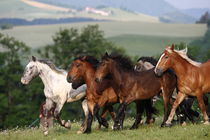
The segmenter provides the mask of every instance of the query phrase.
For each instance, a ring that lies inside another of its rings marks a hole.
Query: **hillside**
[[[96,8],[97,7],[109,7],[126,9],[132,11],[149,15],[155,16],[159,16],[165,13],[171,12],[177,10],[177,9],[165,1],[163,0],[145,0],[132,0],[132,2],[129,0],[75,0],[59,0],[59,2],[56,0],[37,0],[35,1],[40,1],[42,2],[65,6],[66,7],[71,7],[79,9],[79,8],[83,8],[87,7],[87,6]]]
[[[50,5],[44,4],[44,7],[42,4],[44,3],[28,3],[32,1],[28,0],[1,0],[0,3],[0,18],[18,18],[22,19],[31,20],[45,18],[55,19],[62,18],[91,18],[101,20],[111,20],[130,21],[134,21],[155,22],[159,22],[159,20],[157,17],[149,16],[143,14],[139,14],[132,12],[120,9],[114,8],[106,8],[100,9],[106,12],[110,12],[109,16],[103,16],[99,14],[89,11],[82,10],[76,11],[72,10],[68,8],[59,7],[54,5]],[[68,9],[70,10],[68,12],[67,8]]]
[[[35,0],[42,2],[65,7],[79,9],[83,9],[87,7],[91,7],[99,9],[101,8],[108,7],[126,10],[127,11],[131,11],[135,13],[141,13],[147,15],[158,17],[160,18],[162,22],[179,23],[193,23],[196,21],[196,17],[189,15],[182,10],[178,9],[174,7],[170,4],[163,0],[132,0],[132,3],[128,0],[79,0],[76,1],[72,0],[67,0],[69,1],[63,0],[58,1],[56,0]]]

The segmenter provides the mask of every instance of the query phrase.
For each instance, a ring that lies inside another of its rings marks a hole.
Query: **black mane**
[[[99,63],[99,62],[95,57],[91,56],[80,56],[76,58],[75,59],[75,60],[79,59],[79,60],[88,62],[89,63],[93,66],[94,69],[96,69]]]
[[[137,62],[141,61],[145,62],[149,62],[153,65],[156,66],[157,62],[157,60],[152,57],[140,57],[137,61]]]
[[[121,70],[128,71],[133,71],[134,69],[133,70],[134,67],[132,63],[132,62],[128,57],[117,54],[112,54],[107,56],[105,55],[102,59],[110,58],[117,62],[117,64],[120,68]]]

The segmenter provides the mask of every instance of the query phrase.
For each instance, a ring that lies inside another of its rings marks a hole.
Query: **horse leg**
[[[54,116],[60,125],[66,128],[70,128],[71,126],[69,121],[62,120],[60,116],[60,112],[64,104],[65,103],[58,103],[57,102],[56,107],[54,111]]]
[[[93,119],[93,116],[91,112],[89,110],[87,122],[87,126],[83,131],[83,133],[90,133],[91,131],[91,127]]]
[[[114,122],[113,130],[119,130],[120,126],[119,127],[119,122],[123,120],[120,119],[124,119],[122,117],[122,115],[124,115],[127,104],[125,103],[121,103],[118,110],[117,115]]]
[[[46,97],[46,102],[43,108],[44,110],[44,124],[43,129],[44,135],[48,135],[48,127],[49,129],[48,118],[49,116],[48,115],[50,110],[53,106],[54,103],[51,99],[47,98]]]
[[[108,111],[107,106],[105,106],[102,111],[101,116],[102,121],[106,119],[105,118],[107,114]],[[103,125],[99,123],[97,130],[98,128],[98,130],[101,129],[101,125]]]
[[[163,121],[161,125],[161,127],[164,127],[166,121],[168,117],[169,113],[170,109],[169,111],[170,100],[170,96],[163,91],[163,95],[164,105],[164,116]]]
[[[136,111],[137,115],[136,113],[136,118],[134,123],[130,129],[137,129],[139,124],[140,123],[142,118],[141,117],[144,111],[143,103],[141,103],[145,101],[136,101]]]
[[[145,102],[144,107],[146,112],[146,116],[147,118],[145,123],[148,124],[154,123],[155,121],[155,117],[154,119],[153,114],[156,114],[158,112],[155,107],[151,106],[153,105],[153,103],[152,99],[147,99],[149,100],[145,100]]]
[[[179,104],[183,101],[186,96],[186,95],[180,92],[178,92],[178,94],[174,103],[173,104],[170,114],[167,121],[166,120],[165,126],[171,126],[172,125],[171,122],[174,116],[176,110]]]
[[[82,106],[85,116],[85,118],[83,122],[79,131],[78,132],[78,133],[83,132],[85,127],[88,127],[86,126],[87,124],[88,116],[89,112],[87,104],[87,100],[85,98],[82,102]]]
[[[204,124],[209,124],[209,120],[208,116],[206,112],[206,109],[203,98],[203,94],[199,93],[197,93],[197,98],[199,105],[200,108],[202,113],[203,113],[204,121],[205,121]]]
[[[106,128],[108,128],[108,124],[106,120],[99,115],[99,113],[100,107],[96,104],[94,108],[94,114],[96,117],[100,125],[102,125]],[[107,109],[109,108],[105,107],[106,110],[109,110]]]

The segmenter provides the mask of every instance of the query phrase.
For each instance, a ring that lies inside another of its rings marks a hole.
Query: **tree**
[[[209,11],[205,12],[205,14],[201,16],[202,17],[198,20],[200,21],[195,22],[198,23],[208,23],[210,19],[210,16],[208,12]]]
[[[34,120],[38,117],[38,111],[41,100],[40,100],[43,95],[40,90],[36,86],[40,83],[36,82],[26,87],[20,83],[20,79],[24,69],[21,64],[25,56],[29,54],[30,50],[28,46],[27,46],[22,42],[18,41],[11,37],[5,36],[2,34],[0,34],[0,47],[2,51],[0,53],[0,102],[0,128],[4,129],[6,128],[20,126],[28,125]]]
[[[49,59],[53,60],[56,65],[66,69],[70,63],[76,56],[83,55],[89,55],[97,57],[95,58],[100,58],[106,51],[111,52],[115,52],[122,53],[126,52],[122,49],[118,48],[112,43],[108,41],[104,38],[104,32],[100,30],[98,25],[88,25],[88,26],[84,28],[80,31],[79,30],[74,28],[68,29],[60,29],[60,31],[56,33],[53,37],[54,44],[46,46],[44,50],[42,49],[37,52],[43,57],[49,58]]]

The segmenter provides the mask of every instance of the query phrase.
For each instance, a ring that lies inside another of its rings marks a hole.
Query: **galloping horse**
[[[84,99],[85,95],[86,85],[83,85],[76,90],[72,89],[72,85],[66,81],[67,72],[61,69],[57,69],[53,63],[49,61],[45,60],[38,60],[33,56],[32,55],[32,60],[28,63],[23,74],[21,81],[24,84],[28,84],[34,77],[39,76],[44,84],[44,93],[46,97],[46,102],[44,106],[44,113],[45,117],[47,117],[49,113],[48,112],[55,106],[54,112],[54,116],[62,126],[67,127],[69,126],[69,123],[64,121],[60,119],[60,112],[65,102],[72,102]],[[88,111],[86,100],[83,100],[82,105],[86,117],[87,119]],[[44,133],[48,135],[48,124],[46,124],[44,128]],[[72,95],[76,95],[73,98]],[[82,128],[83,129],[84,125]]]
[[[165,71],[170,68],[171,69],[176,73],[177,79],[177,84],[179,91],[167,121],[166,122],[166,126],[171,126],[171,122],[174,116],[176,109],[180,103],[184,100],[187,95],[194,96],[196,96],[199,104],[199,106],[203,114],[204,120],[204,124],[209,124],[209,119],[207,115],[205,106],[203,98],[204,93],[210,92],[210,71],[209,73],[210,65],[210,61],[208,61],[204,63],[199,63],[192,60],[185,54],[178,51],[174,50],[174,44],[170,47],[166,46],[166,48],[159,60],[154,71],[158,75],[160,75]]]
[[[87,128],[83,133],[87,133],[91,131],[91,126],[92,120],[94,115],[96,115],[97,119],[103,123],[105,123],[105,119],[99,117],[98,112],[99,108],[100,108],[104,106],[108,109],[111,114],[112,118],[115,119],[115,114],[113,111],[112,105],[119,102],[119,101],[118,97],[113,89],[115,85],[112,81],[107,78],[99,85],[95,82],[95,74],[96,68],[99,62],[94,57],[88,56],[83,56],[76,58],[72,63],[70,69],[68,73],[67,80],[72,83],[72,87],[75,88],[85,83],[87,84],[87,91],[86,95],[89,109],[90,111]],[[140,102],[139,101],[138,106],[142,107],[144,105],[141,105],[145,102],[146,103],[148,104],[148,116],[147,121],[151,120],[149,119],[152,113],[151,101],[145,101],[144,102]],[[143,109],[138,107],[139,111],[143,111],[141,110]],[[120,126],[122,127],[123,124],[121,122]],[[134,127],[137,127],[136,124],[134,124]],[[100,87],[100,89],[97,88]],[[105,117],[106,116],[102,115],[103,116]]]
[[[178,108],[176,112],[177,120],[178,122],[179,120],[180,124],[184,124],[187,118],[193,123],[194,123],[194,118],[192,117],[199,117],[199,113],[196,111],[192,110],[192,107],[194,100],[195,99],[191,96],[189,96],[184,99]],[[134,67],[136,71],[142,71],[151,69],[155,67],[158,61],[152,57],[141,57],[137,60],[137,64],[135,64],[135,67]],[[180,50],[179,49],[179,53],[182,53],[187,54],[187,47],[186,49]],[[204,96],[204,100],[206,107],[208,104],[208,100],[207,96]],[[176,98],[176,95],[173,95],[171,99],[171,103],[172,105]],[[155,100],[157,99],[154,99],[156,96],[152,99]]]
[[[153,69],[145,71],[139,72],[137,72],[133,70],[133,66],[128,58],[118,55],[110,55],[110,57],[107,53],[102,59],[102,61],[98,67],[95,75],[97,83],[101,83],[103,80],[107,75],[111,75],[112,79],[113,79],[113,83],[115,83],[119,92],[116,92],[120,98],[121,103],[114,125],[114,130],[119,129],[118,123],[123,120],[121,120],[121,116],[123,115],[127,105],[134,101],[137,101],[145,99],[150,99],[161,92],[162,90],[164,102],[164,117],[162,125],[166,121],[169,111],[169,101],[174,89],[176,86],[176,78],[174,74],[170,72],[166,72],[162,77],[157,77],[155,74]]]

